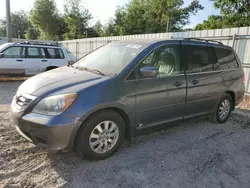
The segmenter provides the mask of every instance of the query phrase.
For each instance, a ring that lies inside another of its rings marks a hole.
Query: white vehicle
[[[29,76],[37,74],[46,71],[63,66],[67,65],[71,61],[76,61],[69,56],[65,48],[61,46],[50,44],[32,44],[28,42],[24,43],[6,43],[0,46],[0,75],[17,76]]]

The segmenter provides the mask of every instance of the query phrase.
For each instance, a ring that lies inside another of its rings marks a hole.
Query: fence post
[[[77,40],[76,42],[76,60],[78,60],[78,45],[79,47]]]
[[[68,51],[68,42],[66,42],[66,48]]]
[[[235,44],[236,36],[238,35],[234,34],[233,37],[233,42],[232,47],[235,51]]]

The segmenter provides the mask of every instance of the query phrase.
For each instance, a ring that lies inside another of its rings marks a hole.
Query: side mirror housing
[[[0,53],[0,58],[3,58],[4,57],[4,53]]]
[[[146,67],[142,67],[140,70],[140,73],[142,76],[147,78],[148,77],[155,77],[159,74],[159,70],[155,67],[151,66],[144,66]]]

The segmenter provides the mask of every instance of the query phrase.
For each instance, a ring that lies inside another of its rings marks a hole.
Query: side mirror
[[[142,67],[140,70],[140,74],[144,77],[155,77],[159,74],[159,70],[155,67],[151,66],[144,66],[146,67]]]
[[[3,58],[4,57],[4,53],[0,53],[0,58]]]

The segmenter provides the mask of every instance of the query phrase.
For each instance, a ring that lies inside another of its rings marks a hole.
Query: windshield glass
[[[88,55],[79,60],[74,66],[74,67],[79,68],[84,68],[97,70],[101,72],[106,75],[114,75],[118,73],[130,62],[143,50],[143,46],[139,44],[134,44],[124,43],[120,42],[122,43],[110,43],[94,51]]]

